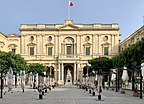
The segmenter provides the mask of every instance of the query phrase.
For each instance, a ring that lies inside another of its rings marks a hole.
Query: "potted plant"
[[[133,96],[138,97],[140,96],[137,85],[136,85],[135,89],[133,93]]]
[[[122,88],[120,92],[122,93],[120,94],[125,94],[125,90],[123,89]]]

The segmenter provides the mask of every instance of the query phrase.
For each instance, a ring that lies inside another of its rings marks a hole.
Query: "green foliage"
[[[113,66],[112,64],[112,60],[108,58],[104,57],[100,57],[98,58],[94,58],[96,59],[89,60],[89,62],[92,66],[92,69],[99,74],[101,74],[105,72],[108,73]]]
[[[131,68],[133,64],[135,66],[140,66],[142,61],[143,59],[144,61],[144,38],[142,38],[142,40],[137,42],[137,43],[134,44],[130,46],[126,49],[117,55],[112,58],[112,60],[114,67],[121,68],[125,66],[128,68]]]
[[[38,74],[43,76],[43,72],[47,70],[47,67],[42,64],[37,63],[35,64],[30,64],[28,67],[27,73],[28,72],[29,73],[31,72],[36,73],[40,73]]]
[[[25,70],[27,62],[26,64],[26,60],[25,62],[24,58],[22,58],[19,54],[15,54],[12,52],[1,52],[0,50],[0,67],[4,70],[10,69],[8,68],[10,67],[14,70],[12,71],[16,71]]]

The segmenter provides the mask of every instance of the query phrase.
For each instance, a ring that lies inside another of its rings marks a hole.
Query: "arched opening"
[[[65,64],[64,71],[64,85],[66,83],[67,73],[68,75],[68,70],[69,70],[72,78],[72,82],[71,82],[73,85],[74,77],[74,72],[73,65],[71,64],[67,64],[66,66]],[[68,81],[70,81],[69,79]]]
[[[65,53],[63,54],[67,55],[67,57],[72,57],[75,51],[74,48],[74,39],[71,37],[66,37],[63,42],[63,47],[62,45],[63,52],[61,53]]]

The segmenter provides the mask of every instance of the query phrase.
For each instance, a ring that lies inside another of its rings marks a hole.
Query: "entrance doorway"
[[[66,82],[67,75],[68,73],[67,74],[68,71],[69,70],[72,78],[72,82],[71,83],[73,84],[74,77],[74,73],[73,64],[66,64],[64,68],[64,85]],[[71,81],[70,79],[69,81]]]

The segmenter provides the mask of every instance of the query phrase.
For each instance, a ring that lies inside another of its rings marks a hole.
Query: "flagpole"
[[[144,15],[143,17],[143,27],[144,25]]]
[[[68,20],[70,20],[70,7],[68,2]],[[69,1],[68,1],[69,2]]]

